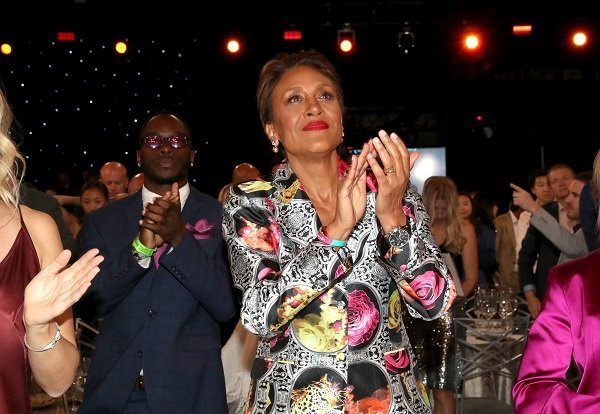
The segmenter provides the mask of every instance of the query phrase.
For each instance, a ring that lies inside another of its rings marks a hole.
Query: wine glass
[[[498,299],[498,314],[503,321],[504,329],[508,330],[511,329],[510,323],[511,322],[507,320],[516,310],[514,306],[513,294],[507,291],[504,291],[499,294]]]
[[[475,301],[474,312],[478,319],[491,319],[496,312],[496,298],[495,291],[492,289],[478,287],[475,296]],[[476,325],[481,328],[490,326],[488,321],[482,323],[481,321]]]
[[[497,313],[497,301],[498,297],[497,293],[494,289],[490,289],[488,294],[482,299],[481,306],[482,317],[489,320]],[[489,327],[490,322],[486,323]]]

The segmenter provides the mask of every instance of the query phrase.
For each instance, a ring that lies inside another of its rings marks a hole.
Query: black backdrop
[[[0,28],[0,41],[14,41],[14,54],[0,57],[0,79],[18,120],[17,136],[28,159],[28,179],[44,189],[60,167],[70,167],[76,181],[84,168],[95,172],[106,160],[118,160],[126,164],[132,176],[136,171],[134,154],[137,129],[147,113],[166,106],[182,113],[191,123],[198,158],[192,174],[197,187],[214,195],[228,180],[233,165],[247,160],[267,172],[273,160],[257,116],[254,90],[260,66],[278,51],[314,47],[333,59],[342,76],[347,106],[346,143],[355,147],[382,127],[400,132],[410,146],[447,146],[448,158],[447,172],[464,190],[488,189],[504,203],[508,198],[508,181],[524,183],[527,175],[536,167],[564,161],[579,171],[590,169],[594,153],[600,146],[596,124],[600,114],[598,48],[593,38],[587,52],[571,52],[561,34],[573,24],[600,28],[592,2],[581,1],[550,5],[530,1],[527,8],[515,2],[475,2],[431,1],[418,2],[370,1],[322,2],[315,1],[205,4],[195,4],[202,12],[192,14],[189,3],[174,1],[156,7],[153,3],[133,3],[136,13],[124,13],[116,1],[83,3],[55,2],[36,11],[47,18],[34,25],[29,5],[14,5],[3,16],[6,24]],[[456,38],[459,29],[473,24],[485,33],[483,54],[470,58],[461,53]],[[341,56],[336,49],[336,30],[347,21],[355,28],[358,45],[353,56]],[[222,53],[223,37],[230,32],[244,36],[248,45],[241,55],[233,58]],[[415,50],[406,56],[397,49],[397,33],[407,20],[415,34]],[[527,39],[516,39],[510,34],[510,25],[526,18],[534,23],[534,33]],[[291,23],[304,31],[304,40],[293,44],[282,42],[281,31]],[[127,38],[130,53],[116,57],[111,48],[116,38]],[[67,44],[55,42],[57,30],[74,30],[77,41]]]

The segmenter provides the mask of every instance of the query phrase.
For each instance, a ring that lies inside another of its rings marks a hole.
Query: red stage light
[[[530,25],[513,25],[512,29],[515,36],[526,36],[531,34],[532,30],[532,26]]]
[[[337,31],[337,36],[338,46],[340,50],[344,53],[350,53],[354,49],[355,39],[355,33],[353,29],[347,25],[345,27]]]
[[[300,30],[285,30],[283,34],[283,39],[286,41],[295,41],[302,40],[302,31]]]
[[[57,40],[61,42],[71,42],[75,40],[75,33],[73,32],[58,32],[57,35]]]
[[[236,54],[240,52],[241,48],[241,42],[236,39],[229,39],[227,42],[227,49],[228,53],[232,54]]]
[[[464,35],[463,39],[463,43],[465,48],[470,51],[474,51],[480,48],[481,44],[480,36],[476,34],[471,32]]]
[[[588,36],[585,32],[581,30],[577,30],[572,34],[571,39],[572,45],[576,47],[583,47],[587,44],[588,40]]]

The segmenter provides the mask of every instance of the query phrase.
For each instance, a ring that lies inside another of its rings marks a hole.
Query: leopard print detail
[[[293,390],[291,398],[292,402],[291,414],[338,414],[343,411],[344,402],[346,393],[345,390],[340,389],[339,385],[328,380],[327,375],[323,375],[318,381],[314,381],[304,388]]]

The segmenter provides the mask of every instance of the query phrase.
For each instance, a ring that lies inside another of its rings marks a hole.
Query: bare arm
[[[58,195],[53,195],[53,196],[58,202],[60,206],[71,205],[79,206],[80,204],[80,197],[78,196],[60,195],[56,194]]]
[[[25,291],[24,312],[24,322],[26,329],[26,339],[28,344],[35,349],[41,349],[52,340],[56,332],[56,321],[61,332],[61,338],[53,349],[41,352],[27,352],[33,374],[37,382],[49,395],[59,396],[68,388],[72,381],[79,361],[79,354],[75,344],[75,337],[71,305],[80,298],[90,284],[91,279],[98,271],[97,266],[101,260],[96,251],[85,255],[71,267],[61,272],[68,262],[70,254],[67,250],[61,253],[62,247],[56,225],[48,215],[30,209],[22,208],[24,219],[33,241],[43,270],[30,282]]]
[[[471,223],[463,224],[463,234],[466,238],[467,241],[463,247],[461,254],[462,258],[464,275],[464,280],[462,284],[463,291],[465,296],[469,296],[477,286],[478,282],[478,264],[477,241],[475,230]]]

